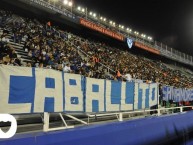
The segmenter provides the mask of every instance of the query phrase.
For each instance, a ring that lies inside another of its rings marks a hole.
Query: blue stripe
[[[138,99],[138,109],[142,109],[142,97],[143,91],[144,90],[140,89],[139,88],[138,93],[139,91],[138,96],[139,94]]]
[[[111,104],[120,104],[121,102],[120,103],[121,99],[121,82],[115,81],[111,81]]]
[[[54,99],[55,101],[54,97],[50,98],[51,97],[45,97],[44,110],[44,112],[54,112],[54,106],[55,102]]]
[[[97,100],[92,100],[92,112],[99,112],[99,101]]]
[[[152,91],[152,101],[156,100],[155,99],[155,88],[153,88]]]
[[[134,84],[129,82],[126,82],[126,93],[125,91],[126,98],[125,103],[128,104],[133,104],[134,102]]]
[[[149,108],[149,89],[146,89],[145,98],[145,108]]]
[[[86,112],[86,105],[87,107],[86,101],[87,97],[86,93],[87,87],[87,78],[85,76],[84,83],[85,90],[84,93],[84,103],[83,101],[84,107],[84,112]]]
[[[36,81],[35,68],[33,66],[32,71],[32,76],[34,80],[34,85],[36,85]],[[35,112],[33,111],[34,109],[34,102],[35,96],[35,92],[36,91],[32,92],[34,95],[33,100],[32,98],[31,109],[31,113]]]
[[[135,97],[139,97],[135,95],[135,89],[137,86],[135,85],[137,84],[133,82],[134,88],[133,101],[134,102],[133,105],[133,110],[135,110]]]
[[[106,80],[104,80],[104,110],[106,113]]]
[[[64,76],[64,72],[62,70],[61,74],[62,72],[62,76],[63,88],[63,111],[65,112],[66,111],[65,108],[65,85]]]
[[[85,109],[86,105],[85,107],[86,103],[86,93],[85,95],[86,89],[86,78],[83,76],[81,76],[81,88],[83,96],[83,112],[85,112],[86,107]]]

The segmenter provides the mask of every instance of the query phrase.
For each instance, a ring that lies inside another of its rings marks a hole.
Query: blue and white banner
[[[162,90],[163,96],[163,100],[168,101],[168,100],[172,100],[176,102],[185,101],[193,101],[193,89],[189,89],[175,88],[171,86],[163,86]]]
[[[150,107],[158,104],[158,84],[155,83],[151,84],[142,83],[124,82],[113,81],[109,80],[86,78],[80,75],[72,74],[65,73],[49,69],[31,68],[7,66],[2,65],[4,66],[0,66],[0,113],[9,113],[13,114],[28,113],[58,112],[75,112],[79,113],[92,112],[103,112],[126,111],[131,111],[141,109],[150,108]]]

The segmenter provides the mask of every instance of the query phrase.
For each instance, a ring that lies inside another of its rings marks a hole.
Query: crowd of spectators
[[[159,62],[154,62],[143,57],[131,54],[128,50],[125,50],[111,47],[104,43],[100,43],[95,41],[88,40],[72,34],[63,31],[50,26],[51,25],[42,24],[36,20],[32,20],[27,18],[17,17],[17,19],[9,12],[0,11],[0,25],[4,30],[1,35],[0,48],[0,62],[4,64],[22,66],[32,67],[47,68],[51,68],[69,73],[81,74],[87,77],[97,78],[102,79],[108,79],[122,81],[142,80],[148,83],[154,82],[158,82],[162,84],[178,87],[189,88],[193,88],[193,79],[184,75],[180,71],[171,69],[166,67],[163,63]],[[13,47],[9,44],[9,40],[7,37],[8,31],[6,30],[8,27],[10,32],[11,31],[13,39],[15,43],[19,43],[24,42],[24,46],[23,49],[28,53],[28,57],[32,60],[31,62],[23,63],[17,56]]]
[[[0,11],[0,27],[3,28],[3,31],[1,31],[0,40],[0,64],[13,65],[17,66],[21,66],[21,62],[20,58],[18,58],[14,48],[9,43],[8,32],[10,32],[6,29],[8,28],[10,23],[12,23],[12,13],[9,11]]]

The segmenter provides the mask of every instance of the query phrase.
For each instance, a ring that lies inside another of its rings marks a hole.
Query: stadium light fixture
[[[65,6],[66,5],[68,4],[68,0],[64,0],[63,2]]]
[[[146,38],[146,35],[145,34],[141,34],[141,37]]]
[[[96,17],[96,13],[93,13],[93,17]]]
[[[70,1],[68,4],[68,6],[72,7],[73,3]]]
[[[132,32],[132,29],[128,28],[127,27],[127,31]]]
[[[85,12],[85,8],[82,8],[80,5],[79,7],[78,5],[77,10],[83,13]]]
[[[109,21],[110,25],[111,25],[115,27],[116,23],[111,20]]]
[[[72,1],[64,0],[63,3],[63,4],[72,8],[73,4]]]
[[[90,12],[89,15],[93,15],[93,12]]]
[[[100,19],[100,20],[105,22],[106,20],[107,19],[101,16]]]
[[[152,37],[149,36],[148,39],[151,40],[152,40]]]
[[[81,11],[81,7],[79,6],[76,8],[80,11]]]
[[[135,35],[139,35],[139,32],[135,31],[134,33]]]

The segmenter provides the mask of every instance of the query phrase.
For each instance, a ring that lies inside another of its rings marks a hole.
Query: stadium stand
[[[99,79],[105,79],[118,81],[139,82],[145,82],[148,84],[142,83],[149,86],[154,82],[159,83],[159,91],[152,90],[152,92],[159,92],[160,99],[156,105],[144,109],[134,110],[122,116],[123,111],[105,116],[107,114],[96,114],[96,111],[92,114],[77,114],[83,121],[78,123],[75,121],[80,121],[66,115],[64,118],[60,117],[50,113],[46,122],[46,112],[39,114],[32,114],[17,115],[17,120],[21,125],[18,132],[26,132],[28,127],[30,131],[34,130],[38,130],[47,124],[49,128],[49,121],[52,126],[61,126],[64,124],[57,121],[62,118],[68,122],[63,121],[66,126],[66,124],[78,126],[83,122],[88,121],[88,124],[103,122],[107,123],[107,121],[111,122],[118,119],[122,121],[127,118],[135,118],[145,117],[163,114],[166,114],[187,111],[193,108],[189,104],[185,104],[186,102],[176,102],[172,100],[164,101],[162,99],[162,86],[166,85],[175,87],[188,89],[193,87],[192,71],[185,68],[178,67],[168,64],[166,64],[160,60],[156,61],[142,56],[120,47],[114,47],[105,42],[99,42],[94,39],[89,39],[60,28],[57,25],[53,26],[51,22],[45,22],[43,23],[38,20],[20,16],[8,11],[0,11],[0,64],[13,66],[30,67],[49,69],[53,69],[57,71],[62,71],[66,73],[79,74],[87,77]],[[160,123],[160,125],[155,124],[156,129],[162,136],[166,132],[168,135],[168,124],[171,126],[175,123],[182,128],[178,131],[180,135],[181,131],[185,132],[184,126],[180,126],[180,122],[184,119],[190,118],[191,114],[186,117],[183,113],[181,119],[172,115],[170,119],[165,119],[170,123],[165,123],[167,125],[163,127],[163,116],[157,119]],[[39,142],[39,137],[31,135],[35,142]],[[147,122],[147,120],[155,121],[155,118],[151,119],[148,118],[138,121]],[[149,135],[152,139],[152,134],[157,135],[159,134],[151,131]],[[148,127],[146,123],[144,126],[149,129],[149,126],[154,126],[151,121]],[[72,104],[78,102],[75,96],[75,100],[70,100]],[[125,123],[123,128],[132,134],[131,130],[125,127]],[[134,141],[137,142],[141,140],[135,138],[130,138]],[[48,139],[43,139],[44,141],[48,141],[53,138],[47,136]],[[37,125],[26,126],[22,124],[31,124],[33,123]],[[64,139],[68,139],[68,137],[62,137],[57,135],[58,138]],[[125,140],[128,140],[128,134],[125,132]],[[112,132],[110,127],[106,131]],[[185,109],[184,105],[189,106],[189,108]],[[166,107],[175,107],[170,110]],[[144,134],[146,134],[147,129],[144,129]],[[140,135],[136,130],[137,137]],[[135,131],[136,124],[132,130]],[[167,140],[169,136],[166,136],[165,140]],[[61,144],[63,144],[64,140],[61,140]],[[61,116],[66,114],[59,113]],[[177,138],[179,138],[178,133],[174,132],[177,134]],[[117,136],[117,130],[116,133],[113,135]],[[92,119],[90,123],[89,117]],[[118,128],[116,124],[114,128]],[[160,132],[160,128],[164,132]],[[20,139],[16,138],[16,142]],[[27,142],[33,144],[32,142],[26,141]],[[163,107],[160,105],[167,106],[162,108]],[[109,138],[112,139],[111,134]],[[139,130],[140,133],[142,126]],[[147,97],[156,99],[153,97]],[[90,132],[89,135],[93,135]],[[171,106],[168,105],[169,102]],[[79,135],[74,136],[79,137]],[[71,140],[76,141],[76,139]],[[156,86],[158,88],[157,83]],[[175,126],[174,129],[176,131]]]
[[[191,88],[193,85],[193,80],[189,75],[185,75],[186,73],[180,71],[169,67],[160,61],[154,62],[143,57],[131,54],[129,51],[111,47],[104,43],[100,43],[93,40],[91,41],[68,32],[61,30],[49,25],[42,24],[36,20],[33,20],[14,15],[11,12],[1,11],[1,19],[0,23],[1,29],[1,54],[0,61],[2,64],[31,67],[50,68],[70,73],[80,74],[91,78],[108,79],[122,81],[131,81],[142,80],[148,83],[154,82],[158,82],[165,85],[176,86],[174,87]]]

